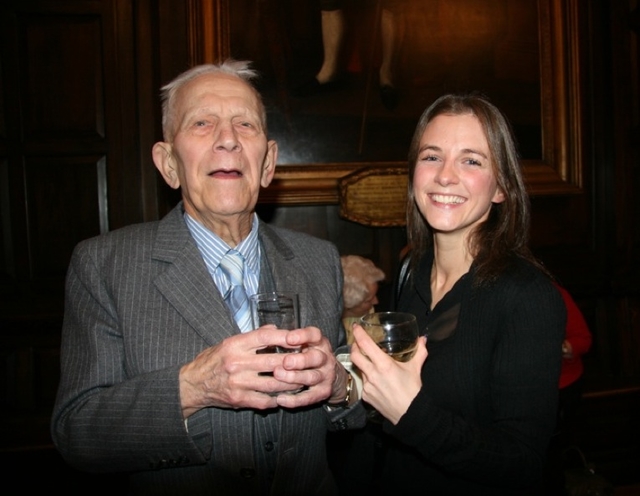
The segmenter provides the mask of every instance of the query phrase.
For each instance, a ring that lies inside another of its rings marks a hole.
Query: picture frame
[[[528,189],[532,196],[557,195],[570,195],[580,193],[583,186],[581,121],[583,108],[583,96],[579,75],[582,66],[579,29],[581,9],[579,0],[521,0],[535,3],[538,16],[538,42],[540,90],[539,98],[523,99],[522,104],[540,108],[540,157],[522,159]],[[382,170],[406,166],[406,159],[380,161],[366,160],[315,162],[278,165],[272,185],[261,192],[260,202],[282,205],[326,205],[340,203],[340,184],[349,176],[365,169]],[[231,0],[188,0],[189,51],[192,64],[208,63],[222,60],[233,55],[231,44],[232,28],[234,21]],[[263,9],[272,8],[272,0],[257,0]]]

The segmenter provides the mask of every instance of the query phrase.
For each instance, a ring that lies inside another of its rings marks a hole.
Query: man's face
[[[250,223],[251,215],[257,202],[260,186],[267,187],[273,178],[277,156],[277,145],[272,140],[268,142],[262,125],[259,101],[253,89],[245,82],[233,76],[222,74],[210,74],[197,77],[182,87],[176,96],[173,143],[157,143],[154,147],[154,161],[169,185],[174,188],[181,187],[185,210],[194,218],[215,232],[219,224]]]

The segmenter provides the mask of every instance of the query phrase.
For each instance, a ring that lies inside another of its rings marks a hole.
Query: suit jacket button
[[[269,452],[273,450],[274,448],[274,443],[270,441],[269,441],[265,443],[265,450]]]
[[[255,470],[252,468],[244,468],[240,469],[240,475],[242,478],[249,479],[255,477]]]

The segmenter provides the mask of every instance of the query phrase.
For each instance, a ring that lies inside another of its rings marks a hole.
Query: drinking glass
[[[268,292],[255,294],[250,297],[250,305],[254,329],[270,324],[274,325],[280,329],[292,330],[300,327],[299,318],[299,303],[298,294],[291,292]],[[277,346],[271,346],[259,351],[262,353],[288,353],[299,352],[301,348],[288,348]]]
[[[406,362],[414,356],[417,350],[419,332],[416,317],[412,314],[400,312],[377,312],[364,315],[360,320],[360,324],[381,349],[397,361]],[[381,414],[371,407],[368,410],[368,419],[379,424],[382,420]]]
[[[396,360],[401,362],[405,362],[411,359],[414,355],[417,349],[418,337],[418,329],[416,317],[412,314],[400,312],[377,312],[364,315],[360,321],[361,326],[378,345],[384,351]]]

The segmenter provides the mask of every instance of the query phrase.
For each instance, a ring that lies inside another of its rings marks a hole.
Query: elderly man
[[[181,188],[182,202],[161,221],[127,227],[78,244],[68,271],[62,343],[61,381],[52,421],[52,435],[57,448],[71,465],[92,472],[130,472],[131,493],[196,495],[201,494],[335,494],[335,484],[327,468],[325,441],[327,431],[362,425],[365,412],[352,391],[350,376],[336,361],[331,351],[345,340],[341,327],[341,272],[338,254],[333,244],[306,235],[264,225],[254,212],[260,187],[267,187],[273,178],[277,157],[277,143],[267,140],[265,111],[261,98],[249,81],[256,75],[246,62],[228,61],[223,64],[200,66],[185,72],[163,88],[163,141],[153,145],[153,160],[166,182],[173,188]],[[241,298],[262,291],[290,291],[299,293],[301,328],[289,332],[266,325],[254,331],[246,314],[246,302],[238,308],[229,299],[239,289]],[[259,353],[271,346],[302,347],[301,353]],[[235,275],[225,262],[229,257],[235,260]]]

